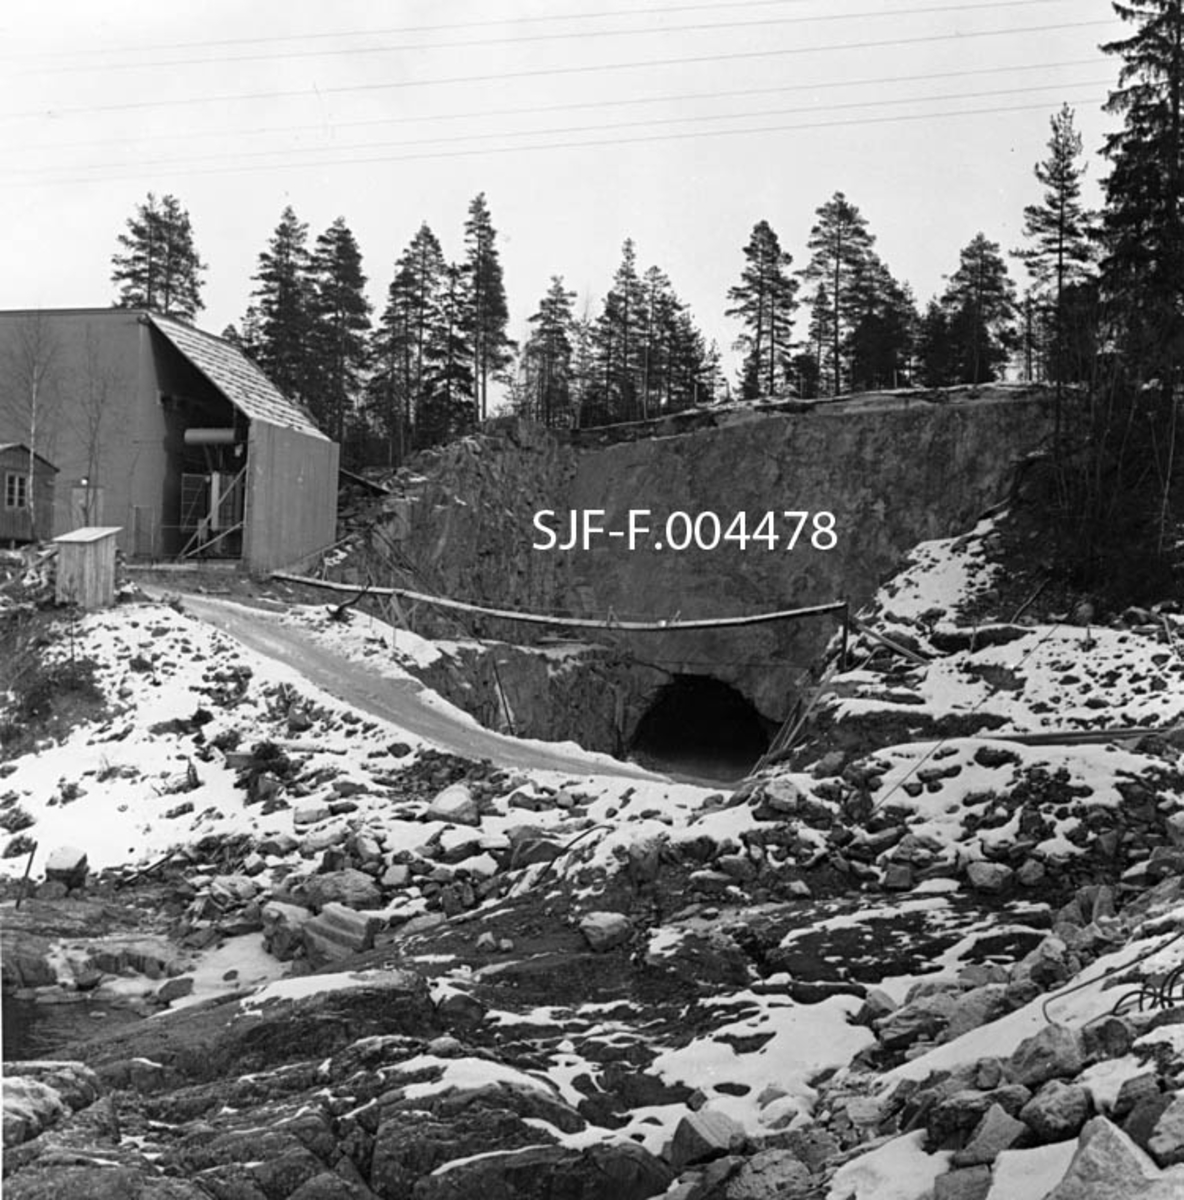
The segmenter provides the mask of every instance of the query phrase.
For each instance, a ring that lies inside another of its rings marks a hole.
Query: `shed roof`
[[[251,420],[295,430],[322,440],[330,440],[315,427],[308,413],[300,406],[286,397],[266,375],[235,345],[193,327],[149,312],[146,319],[237,408]]]
[[[23,443],[6,443],[0,445],[0,454],[13,450],[23,450],[27,455],[30,451],[28,446]],[[61,470],[41,455],[34,452],[34,457],[51,470],[55,472],[59,472]]]

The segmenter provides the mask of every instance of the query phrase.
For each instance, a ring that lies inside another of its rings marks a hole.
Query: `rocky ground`
[[[174,605],[136,600],[75,622],[29,611],[20,626],[29,669],[10,692],[0,768],[0,823],[6,832],[3,961],[6,1001],[47,1014],[87,1009],[46,1058],[7,1062],[4,1089],[5,1190],[11,1197],[214,1197],[218,1200],[677,1197],[681,1200],[957,1200],[1182,1195],[1184,1180],[1184,782],[1180,762],[1184,622],[1172,607],[1107,614],[1013,602],[1014,581],[997,566],[999,531],[988,523],[963,540],[927,544],[881,594],[798,739],[773,768],[733,789],[615,776],[573,753],[571,772],[518,771],[440,751],[309,686],[297,669],[258,658]],[[338,623],[322,604],[291,614],[345,658],[383,658],[387,670],[422,649],[358,614]],[[72,680],[69,719],[38,701],[36,674]],[[18,885],[34,837],[35,896]]]

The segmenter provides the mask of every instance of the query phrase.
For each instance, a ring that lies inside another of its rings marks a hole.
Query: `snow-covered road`
[[[553,745],[516,739],[487,730],[448,704],[428,702],[432,694],[414,680],[393,678],[361,662],[345,659],[322,646],[298,626],[284,621],[283,615],[237,603],[188,593],[181,600],[186,611],[217,627],[252,650],[301,672],[309,681],[340,700],[371,715],[392,722],[446,750],[472,758],[487,758],[504,767],[655,780],[665,778],[635,765],[586,751],[570,743]],[[145,586],[144,591],[160,600],[166,594],[164,589]]]

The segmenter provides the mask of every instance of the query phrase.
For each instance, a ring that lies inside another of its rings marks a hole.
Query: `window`
[[[28,479],[26,475],[9,472],[5,475],[4,504],[5,509],[24,509],[28,507]]]

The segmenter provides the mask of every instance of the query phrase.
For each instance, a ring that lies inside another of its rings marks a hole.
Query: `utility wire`
[[[106,105],[71,106],[49,110],[26,110],[0,114],[0,120],[40,119],[48,115],[58,118],[71,115],[152,110],[218,103],[234,103],[264,100],[400,90],[433,86],[476,83],[500,84],[510,80],[596,74],[603,72],[747,61],[871,49],[875,50],[995,37],[1016,37],[1112,25],[1108,19],[993,30],[945,33],[814,46],[798,46],[761,50],[649,59],[443,77],[431,79],[406,79],[386,82],[225,94],[167,99],[140,100]]]
[[[471,48],[492,50],[498,47],[541,42],[614,38],[667,36],[678,33],[729,32],[757,27],[780,26],[920,15],[953,14],[988,9],[1027,7],[1040,3],[1063,3],[1067,0],[988,0],[953,7],[934,6],[801,16],[757,18],[753,20],[667,25],[644,28],[568,31],[528,34],[498,39],[477,38],[406,45],[366,45],[323,49],[122,62],[90,61],[56,67],[32,67],[12,72],[14,76],[106,72],[117,70],[136,70],[275,61],[294,61],[302,59],[404,53]]]
[[[792,92],[881,86],[975,76],[1037,71],[1044,73],[1066,67],[1098,65],[1096,57],[1056,62],[987,67],[861,79],[829,79],[817,82],[780,84],[775,86],[718,91],[601,99],[546,105],[551,113],[748,97]],[[329,127],[334,131],[378,126],[412,124],[506,116],[537,115],[541,109],[535,105],[426,114],[409,114],[356,121],[332,121]],[[136,145],[154,141],[182,142],[208,138],[227,139],[226,126],[195,130],[173,130],[157,134],[136,134]],[[324,121],[280,126],[261,126],[235,129],[235,137],[325,131]],[[54,150],[128,143],[127,135],[109,138],[93,138],[53,144]],[[10,151],[47,148],[44,139],[33,142],[7,145]],[[888,103],[882,99],[873,103]]]
[[[540,144],[418,152],[408,154],[316,160],[210,168],[175,168],[175,173],[184,176],[239,174],[259,170],[281,170],[400,163],[516,153],[604,147],[773,133],[778,133],[922,121],[971,116],[994,115],[1047,109],[1043,102],[1012,106],[981,108],[923,114],[854,118],[829,122],[806,122],[725,130],[710,130],[603,138]],[[43,186],[47,184],[92,183],[139,178],[138,171],[129,168],[116,174],[47,176],[28,179],[5,177],[9,187]],[[1066,103],[1079,104],[1095,100],[1096,96],[1063,97]]]
[[[701,122],[733,121],[818,112],[817,105],[787,107],[719,114],[706,114],[524,130],[513,130],[400,140],[345,143],[331,147],[334,152],[367,151],[485,141],[507,138],[549,137],[557,135],[592,133]],[[929,96],[859,101],[828,105],[828,111],[832,111],[977,99],[1047,91],[1063,92],[1063,84],[1047,84],[1028,87]],[[313,147],[305,151],[280,146],[274,149],[215,154],[184,158],[136,159],[136,169],[181,167],[208,162],[226,163],[236,160],[258,160],[265,157],[284,156],[286,165],[298,165],[291,162],[292,156],[304,153],[320,153],[328,147]],[[1073,86],[1106,86],[1110,80],[1080,80]],[[73,164],[71,170],[88,169],[88,164]],[[97,169],[108,167],[110,163],[91,164]],[[18,177],[20,173],[10,173],[9,182]],[[37,177],[44,172],[38,171],[29,173]]]
[[[440,32],[577,20],[596,20],[613,17],[666,16],[674,13],[712,11],[729,12],[811,2],[811,0],[741,0],[735,4],[714,3],[684,4],[661,7],[604,9],[566,14],[556,13],[543,16],[525,16],[445,24],[373,28],[286,35],[215,39],[111,48],[110,53],[139,53],[229,46],[325,40],[349,37],[366,37]],[[1068,0],[1006,0],[996,5],[965,5],[934,10],[955,13],[963,8],[1000,7],[1016,4],[1063,2]],[[40,55],[58,58],[80,53],[76,51],[57,51]],[[20,60],[22,54],[0,55],[0,61]],[[883,15],[899,15],[898,9]]]

